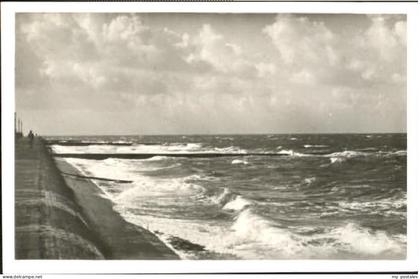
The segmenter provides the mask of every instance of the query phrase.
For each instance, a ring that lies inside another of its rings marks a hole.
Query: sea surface
[[[129,183],[93,180],[103,192],[103,196],[114,202],[114,209],[128,221],[143,227],[153,232],[183,259],[402,259],[406,258],[407,190],[406,174],[407,169],[406,134],[309,134],[283,135],[270,134],[266,135],[126,136],[49,137],[48,140],[60,140],[51,146],[54,153],[151,153],[156,155],[147,159],[121,159],[110,157],[103,160],[72,158],[65,159],[86,175],[104,178],[133,181]],[[170,153],[225,153],[233,156],[206,158],[172,157],[158,155]],[[265,156],[268,154],[279,154],[285,156]]]

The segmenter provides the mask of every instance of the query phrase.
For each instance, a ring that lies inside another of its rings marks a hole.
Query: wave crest
[[[235,159],[230,163],[233,164],[242,164],[246,165],[249,164],[248,161],[239,159]]]
[[[236,198],[230,201],[223,206],[223,209],[227,210],[231,210],[238,211],[242,210],[246,207],[251,205],[252,203],[252,202],[240,196],[236,196]]]

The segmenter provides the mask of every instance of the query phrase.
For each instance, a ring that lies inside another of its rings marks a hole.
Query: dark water
[[[121,213],[123,217],[154,232],[184,258],[195,259],[403,259],[406,252],[406,134],[341,134],[337,135],[230,135],[208,136],[129,136],[67,137],[59,139],[91,142],[86,146],[53,146],[55,152],[112,153],[171,153],[202,152],[237,153],[237,156],[214,158],[174,158],[159,156],[143,160],[132,160],[111,158],[104,160],[66,159],[85,173],[101,177],[133,180],[132,184],[120,184],[113,182],[101,182],[97,184],[104,191],[104,195],[115,203],[115,210]],[[287,156],[274,157],[260,156],[245,156],[246,153],[281,153]],[[131,142],[130,146],[112,145],[116,142]]]

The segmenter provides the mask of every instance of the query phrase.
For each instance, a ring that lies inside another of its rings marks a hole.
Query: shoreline
[[[171,260],[179,259],[179,256],[168,247],[153,233],[143,228],[127,222],[114,209],[111,201],[100,196],[101,191],[99,187],[90,180],[78,177],[64,176],[60,172],[70,173],[80,175],[77,169],[62,159],[54,160],[50,150],[41,138],[37,138],[31,148],[28,139],[17,139],[15,146],[16,168],[15,199],[15,259],[106,259]]]

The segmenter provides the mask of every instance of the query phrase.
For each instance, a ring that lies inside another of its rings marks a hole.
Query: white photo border
[[[185,3],[163,2],[17,2],[2,2],[1,7],[1,29],[2,37],[1,54],[2,82],[1,86],[2,156],[2,177],[3,273],[38,273],[42,274],[65,273],[186,273],[279,272],[404,272],[417,271],[420,262],[418,237],[419,233],[418,202],[419,192],[417,188],[419,180],[419,126],[416,120],[419,116],[419,53],[420,48],[418,32],[420,21],[419,5],[415,3],[359,3],[265,2],[192,2]],[[365,14],[407,14],[407,20],[408,69],[407,80],[407,147],[408,151],[407,170],[407,217],[408,221],[407,242],[407,260],[401,260],[241,260],[160,261],[150,260],[145,261],[133,260],[14,260],[14,121],[15,101],[14,89],[15,27],[15,14],[20,12],[37,13],[41,12],[86,13],[189,13],[305,13],[348,14],[352,13]]]

